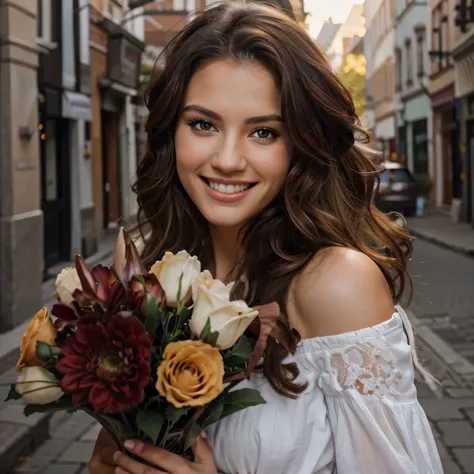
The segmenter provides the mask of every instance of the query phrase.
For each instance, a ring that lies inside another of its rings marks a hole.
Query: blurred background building
[[[41,0],[28,2],[0,0],[0,124],[0,239],[0,333],[28,318],[41,301],[40,282],[55,274],[77,251],[87,257],[95,254],[105,237],[121,223],[132,223],[138,207],[129,187],[143,152],[145,140],[143,125],[147,112],[142,96],[162,49],[197,11],[214,2],[206,0]],[[454,221],[474,221],[474,2],[470,0],[431,0],[427,3],[404,0],[345,1],[347,16],[316,18],[320,11],[330,11],[330,4],[299,0],[270,0],[286,9],[291,8],[300,25],[312,28],[316,19],[320,27],[313,35],[354,97],[358,114],[385,158],[407,166],[419,184],[419,190],[434,211],[446,214]]]
[[[157,59],[165,46],[197,12],[214,2],[206,0],[12,0],[0,2],[0,315],[0,334],[30,318],[42,303],[41,283],[54,276],[79,252],[86,258],[96,254],[101,244],[121,223],[132,224],[138,207],[130,186],[144,149],[145,139],[143,126],[147,113],[143,98],[145,89],[153,73]],[[276,5],[292,10],[298,22],[305,26],[304,0],[275,0]]]

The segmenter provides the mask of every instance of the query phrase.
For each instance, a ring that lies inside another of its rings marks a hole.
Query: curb
[[[425,240],[446,249],[451,250],[457,253],[465,255],[470,257],[474,257],[474,248],[470,248],[450,242],[440,238],[435,235],[422,231],[412,228],[408,223],[408,228],[410,233],[414,236],[420,239]]]
[[[416,338],[420,339],[422,342],[440,362],[453,378],[463,385],[468,384],[474,385],[474,365],[456,351],[421,320],[417,318],[412,310],[408,309],[407,312],[415,333]]]

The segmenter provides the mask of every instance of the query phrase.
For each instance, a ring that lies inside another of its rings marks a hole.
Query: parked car
[[[403,164],[392,162],[385,162],[385,169],[380,176],[380,186],[377,194],[375,197],[375,202],[378,208],[385,213],[392,212],[399,212],[407,216],[413,216],[416,212],[417,188],[415,180],[408,169]]]

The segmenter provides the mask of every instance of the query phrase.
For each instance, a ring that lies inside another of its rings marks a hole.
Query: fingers
[[[129,452],[136,455],[153,465],[158,466],[166,471],[171,473],[178,472],[182,472],[188,467],[189,461],[166,450],[142,442],[137,440],[128,440],[123,444]],[[162,473],[165,471],[152,470],[148,467],[133,460],[122,453],[118,452],[114,454],[114,461],[121,467],[127,470],[132,474],[149,474]],[[130,470],[131,467],[136,470]]]
[[[196,441],[192,448],[195,458],[195,462],[201,464],[210,465],[214,465],[214,458],[211,446],[207,440],[207,436],[204,431]]]

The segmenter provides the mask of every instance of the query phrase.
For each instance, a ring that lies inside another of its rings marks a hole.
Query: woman
[[[430,426],[416,398],[413,364],[417,365],[411,328],[403,310],[394,306],[406,289],[406,267],[411,251],[411,238],[376,209],[371,201],[378,181],[378,168],[358,142],[366,137],[359,125],[350,95],[331,70],[325,57],[304,30],[278,9],[261,5],[226,3],[198,15],[167,47],[163,69],[149,89],[148,150],[138,170],[135,187],[140,207],[142,235],[148,232],[142,255],[151,264],[166,250],[177,251],[184,249],[197,256],[218,279],[242,282],[234,290],[254,305],[278,300],[281,306],[280,337],[269,342],[263,363],[263,372],[240,385],[258,387],[268,404],[241,411],[212,426],[196,443],[194,463],[134,440],[128,449],[157,468],[152,469],[119,452],[111,461],[119,467],[107,467],[106,450],[112,448],[103,434],[90,465],[90,473],[144,474],[168,473],[349,474],[442,474],[442,470]]]

